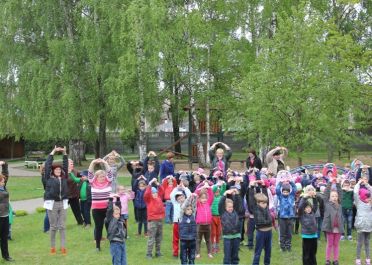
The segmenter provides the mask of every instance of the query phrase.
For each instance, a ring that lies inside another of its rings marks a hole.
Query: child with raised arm
[[[195,262],[196,241],[197,233],[197,227],[195,217],[197,195],[194,193],[192,193],[181,206],[181,213],[179,221],[180,250],[180,254],[181,264],[194,264]]]
[[[314,188],[310,185],[306,186],[314,189],[305,193],[301,198],[298,205],[298,212],[299,218],[301,225],[302,249],[302,255],[303,265],[317,265],[316,255],[317,251],[317,224],[316,213],[318,210],[318,201],[316,197],[316,193]]]
[[[161,257],[161,246],[163,226],[163,218],[165,217],[165,213],[163,205],[163,200],[164,192],[162,187],[154,177],[149,183],[147,187],[144,195],[144,199],[146,203],[147,207],[147,218],[148,222],[149,236],[147,246],[147,258],[150,259],[152,258],[152,252],[155,244],[155,257]]]
[[[140,176],[135,182],[134,184],[134,188],[133,190],[135,194],[134,203],[134,213],[135,211],[136,220],[138,224],[137,236],[141,236],[142,230],[142,226],[144,226],[144,235],[147,236],[148,232],[147,213],[147,209],[146,204],[144,198],[145,191],[147,186],[146,180],[144,176]]]
[[[96,251],[100,251],[101,247],[100,243],[102,238],[102,233],[107,210],[109,197],[112,190],[111,185],[112,178],[111,169],[107,162],[104,160],[99,158],[92,161],[89,167],[88,172],[88,179],[91,185],[92,205],[92,214],[95,225],[95,231]],[[98,170],[94,173],[94,166],[100,164],[104,166],[105,170]]]
[[[110,194],[108,206],[106,214],[106,219],[108,240],[110,241],[110,251],[112,258],[112,265],[127,265],[126,250],[126,245],[125,241],[126,237],[126,227],[123,221],[120,217],[120,212],[121,214],[119,195],[117,194]]]
[[[147,181],[148,182],[152,180],[154,178],[158,179],[159,172],[160,170],[160,166],[158,158],[155,152],[154,151],[150,151],[147,156],[144,160],[143,165],[143,174]]]
[[[350,185],[350,181],[348,179],[344,179],[341,184],[342,192],[342,199],[341,203],[344,221],[346,228],[347,235],[346,235],[348,240],[352,240],[352,236],[353,216],[354,194],[353,190]],[[346,238],[344,232],[341,237],[341,240],[344,240]]]
[[[265,250],[264,263],[265,265],[269,265],[271,257],[272,233],[272,219],[271,214],[269,208],[269,201],[267,196],[263,193],[255,193],[255,184],[253,181],[250,185],[248,193],[249,199],[248,198],[249,208],[252,213],[254,217],[256,232],[256,240],[255,251],[252,265],[259,265],[261,253],[263,249]]]
[[[211,235],[212,250],[212,254],[217,253],[220,251],[219,244],[222,228],[218,205],[222,197],[226,190],[226,183],[222,180],[219,179],[217,182],[212,188],[214,196],[213,202],[211,207],[212,213]]]
[[[189,189],[183,185],[183,182],[179,182],[181,183],[171,192],[170,197],[171,201],[173,205],[173,238],[172,245],[173,253],[173,257],[178,258],[179,244],[179,221],[181,213],[181,207],[185,200],[187,198],[191,196],[191,193]]]
[[[361,251],[363,244],[365,249],[365,259],[366,265],[371,265],[370,248],[370,238],[372,230],[372,200],[371,196],[372,192],[372,188],[368,182],[368,178],[366,175],[362,174],[359,180],[354,189],[354,193],[355,203],[357,210],[355,223],[355,227],[357,231],[358,236],[357,243],[356,260],[355,265],[361,265]]]
[[[338,180],[334,176],[327,185],[327,187],[324,193],[325,195],[324,208],[324,217],[322,226],[322,230],[326,233],[327,242],[326,251],[326,265],[330,265],[331,253],[333,251],[333,265],[339,265],[339,243],[341,235],[344,231],[344,225],[343,220],[341,203],[342,199],[342,193],[341,186]],[[336,185],[336,189],[331,189],[332,185]]]
[[[121,185],[120,184],[117,188],[117,194],[118,194],[121,205],[121,214],[120,218],[122,222],[123,221],[128,232],[128,220],[129,216],[128,209],[128,202],[134,199],[135,195],[133,191],[125,189],[125,187]]]
[[[280,246],[282,251],[291,251],[291,244],[293,225],[293,219],[295,215],[294,211],[295,201],[295,195],[297,190],[296,186],[293,181],[290,180],[291,176],[289,172],[285,170],[281,170],[283,171],[279,171],[277,175],[281,180],[276,188],[276,192],[277,198],[279,202],[279,215],[280,237]]]
[[[163,198],[165,202],[165,223],[169,224],[172,223],[173,219],[173,205],[171,201],[170,196],[171,192],[176,188],[177,184],[176,178],[171,175],[169,175],[163,179],[161,184],[164,192],[164,198]]]
[[[198,196],[197,205],[196,219],[197,227],[197,232],[198,236],[197,237],[196,253],[196,258],[201,258],[200,252],[201,242],[203,235],[205,240],[207,248],[209,258],[213,258],[211,251],[210,237],[211,235],[211,222],[212,220],[211,207],[213,200],[213,193],[212,188],[207,181],[205,181],[199,185],[195,192]]]
[[[113,150],[102,159],[106,161],[108,161],[107,162],[111,168],[112,176],[111,186],[113,191],[115,192],[117,189],[117,180],[118,172],[125,164],[125,160],[114,150]],[[119,161],[117,164],[116,160],[119,159]]]
[[[222,231],[224,242],[224,253],[223,264],[239,264],[239,249],[241,233],[241,223],[240,223],[238,211],[241,207],[241,205],[237,205],[243,201],[239,200],[234,200],[226,197],[229,196],[234,196],[236,189],[226,190],[220,201],[218,207],[221,220],[222,227]]]

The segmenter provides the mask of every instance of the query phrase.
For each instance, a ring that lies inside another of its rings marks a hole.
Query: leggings
[[[211,252],[211,241],[210,243],[211,235],[211,225],[209,224],[197,224],[197,236],[196,253],[199,254],[200,254],[200,248],[203,235],[206,242],[208,254],[212,253]]]
[[[366,259],[370,259],[370,236],[371,232],[358,232],[357,247],[357,259],[360,259],[361,255],[361,251],[363,243],[364,243],[366,258]]]
[[[52,210],[48,210],[48,215],[50,226],[50,232],[51,248],[55,248],[56,244],[56,234],[59,229],[60,235],[60,244],[61,248],[65,248],[66,230],[66,211],[63,206],[63,201],[55,201],[53,205],[53,209]]]
[[[326,232],[327,239],[326,254],[326,260],[328,260],[329,261],[331,256],[331,252],[333,249],[333,259],[334,261],[338,261],[339,255],[339,244],[341,235],[340,233],[336,233]]]
[[[100,248],[100,242],[102,238],[102,234],[104,223],[105,218],[107,209],[106,208],[104,209],[94,209],[92,210],[92,214],[95,225],[95,233],[94,233],[96,244],[96,248]]]

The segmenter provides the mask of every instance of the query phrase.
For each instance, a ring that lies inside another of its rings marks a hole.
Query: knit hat
[[[184,193],[183,192],[179,190],[179,192],[178,190],[175,194],[175,199],[177,200],[178,197],[184,195]]]
[[[157,190],[157,188],[153,187],[152,187],[151,190],[152,194],[159,192]]]
[[[286,191],[290,192],[291,188],[292,187],[288,184],[283,184],[282,187],[282,192]]]
[[[367,188],[363,187],[361,187],[359,191],[359,196],[362,202],[363,201],[365,203],[367,203],[369,198],[371,197],[371,193],[370,192]]]

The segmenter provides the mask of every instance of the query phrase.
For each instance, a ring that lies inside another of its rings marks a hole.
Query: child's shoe
[[[147,232],[143,234],[145,235],[143,236],[148,237],[148,233]]]
[[[370,259],[366,259],[366,265],[371,265],[371,260]]]
[[[162,257],[164,255],[162,253],[158,252],[154,255],[157,257]]]
[[[360,259],[356,259],[355,261],[355,265],[361,265],[361,260]]]
[[[67,251],[65,247],[64,249],[62,246],[61,251],[62,256],[63,255],[67,255]]]
[[[50,254],[53,255],[57,254],[56,253],[56,249],[52,247],[50,250]]]
[[[350,241],[352,241],[352,236],[351,235],[346,238]]]
[[[201,258],[200,254],[198,254],[194,257],[197,259]]]
[[[331,265],[331,263],[328,259],[325,264],[326,265]]]
[[[333,261],[333,265],[339,265],[339,262],[337,261]]]
[[[208,255],[209,258],[213,258],[213,256],[210,252]]]
[[[341,236],[340,239],[342,241],[346,240],[345,239],[345,236]]]
[[[219,253],[220,250],[219,245],[220,244],[216,244],[215,253]]]

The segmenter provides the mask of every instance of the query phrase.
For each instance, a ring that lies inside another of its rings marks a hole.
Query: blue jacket
[[[182,217],[182,218],[179,223],[179,236],[180,240],[196,240],[197,234],[197,227],[195,219],[195,216],[193,215],[188,216],[184,214]]]
[[[146,208],[146,204],[144,198],[144,196],[146,189],[142,190],[138,188],[138,180],[136,180],[135,185],[134,191],[135,193],[134,204],[135,208],[143,209]]]
[[[174,164],[167,160],[164,160],[161,165],[160,168],[160,181],[161,181],[166,177],[169,175],[174,175]]]
[[[288,196],[284,196],[282,193],[282,182],[279,182],[278,186],[276,188],[276,192],[279,203],[280,203],[279,208],[279,218],[294,218],[295,216],[294,210],[295,202],[295,196],[297,189],[294,183],[291,180],[290,184],[291,186],[291,190]]]

